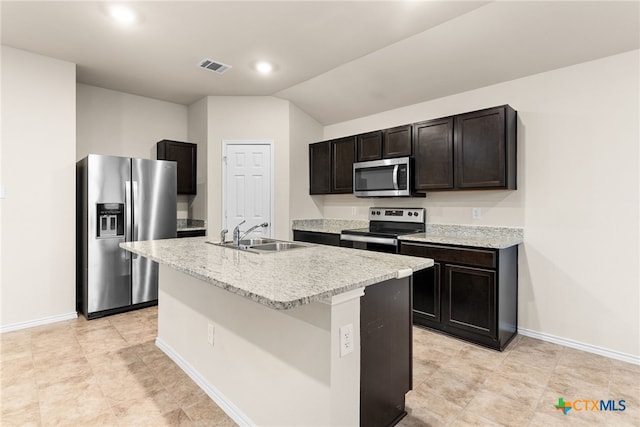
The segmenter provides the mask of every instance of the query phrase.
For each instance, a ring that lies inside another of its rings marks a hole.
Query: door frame
[[[227,170],[227,148],[232,145],[268,145],[270,149],[270,173],[269,182],[271,195],[269,208],[270,212],[270,237],[274,237],[276,233],[274,215],[275,211],[274,207],[275,193],[275,183],[274,140],[263,139],[259,140],[230,140],[222,139],[222,155],[221,159],[222,167],[222,201],[221,205],[222,225],[223,229],[227,228],[226,205],[227,180],[226,176]],[[232,233],[230,229],[228,233]]]

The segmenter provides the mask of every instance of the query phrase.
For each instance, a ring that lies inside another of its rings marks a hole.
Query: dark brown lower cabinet
[[[435,261],[435,267],[414,273],[413,294],[413,323],[419,325],[435,329],[456,337],[498,350],[503,350],[517,332],[517,290],[518,286],[517,269],[518,246],[501,249],[469,248],[408,242],[401,242],[401,254],[431,258]]]
[[[304,242],[321,244],[335,246],[340,246],[340,234],[327,233],[321,232],[311,232],[309,231],[293,230],[294,241],[300,241]]]
[[[361,313],[360,322],[361,334],[360,427],[382,427],[393,426],[406,415],[405,406],[405,394],[412,389],[412,331],[411,308],[411,277],[401,279],[385,281],[365,288],[365,294],[361,299]]]
[[[178,230],[177,233],[177,238],[196,237],[206,236],[206,230]]]

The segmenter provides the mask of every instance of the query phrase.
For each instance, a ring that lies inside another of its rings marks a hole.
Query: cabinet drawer
[[[335,246],[340,246],[340,235],[336,234],[319,232],[314,232],[295,230],[293,232],[294,237],[294,241],[300,241],[304,242]]]
[[[401,242],[401,254],[430,258],[438,261],[493,268],[496,268],[496,252],[492,250],[476,249],[468,249],[445,247],[426,244],[417,244]]]

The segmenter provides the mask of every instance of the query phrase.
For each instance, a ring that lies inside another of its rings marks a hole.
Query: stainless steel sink
[[[308,247],[308,245],[294,242],[282,241],[266,238],[256,238],[252,239],[245,239],[240,241],[238,246],[232,242],[215,242],[207,241],[206,243],[222,247],[245,251],[255,253],[270,253],[302,248]]]
[[[246,239],[240,240],[239,245],[242,246],[246,246],[248,247],[256,245],[260,245],[268,243],[272,243],[276,241],[274,239],[264,238],[253,238],[251,239]]]
[[[296,243],[288,242],[281,242],[276,242],[261,244],[249,247],[252,249],[260,251],[279,251],[288,250],[307,247],[308,246]]]

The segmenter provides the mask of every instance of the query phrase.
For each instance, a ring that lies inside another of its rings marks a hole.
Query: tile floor
[[[166,356],[154,344],[157,328],[155,307],[91,321],[82,318],[0,335],[0,376],[1,426],[137,426],[235,426],[233,422]],[[408,414],[399,426],[571,426],[592,425],[615,426],[640,426],[640,367],[525,337],[517,337],[504,352],[495,352],[419,328],[414,328],[414,390],[407,395]],[[560,396],[569,401],[576,399],[625,399],[627,409],[623,412],[569,412],[566,416],[554,408]]]

